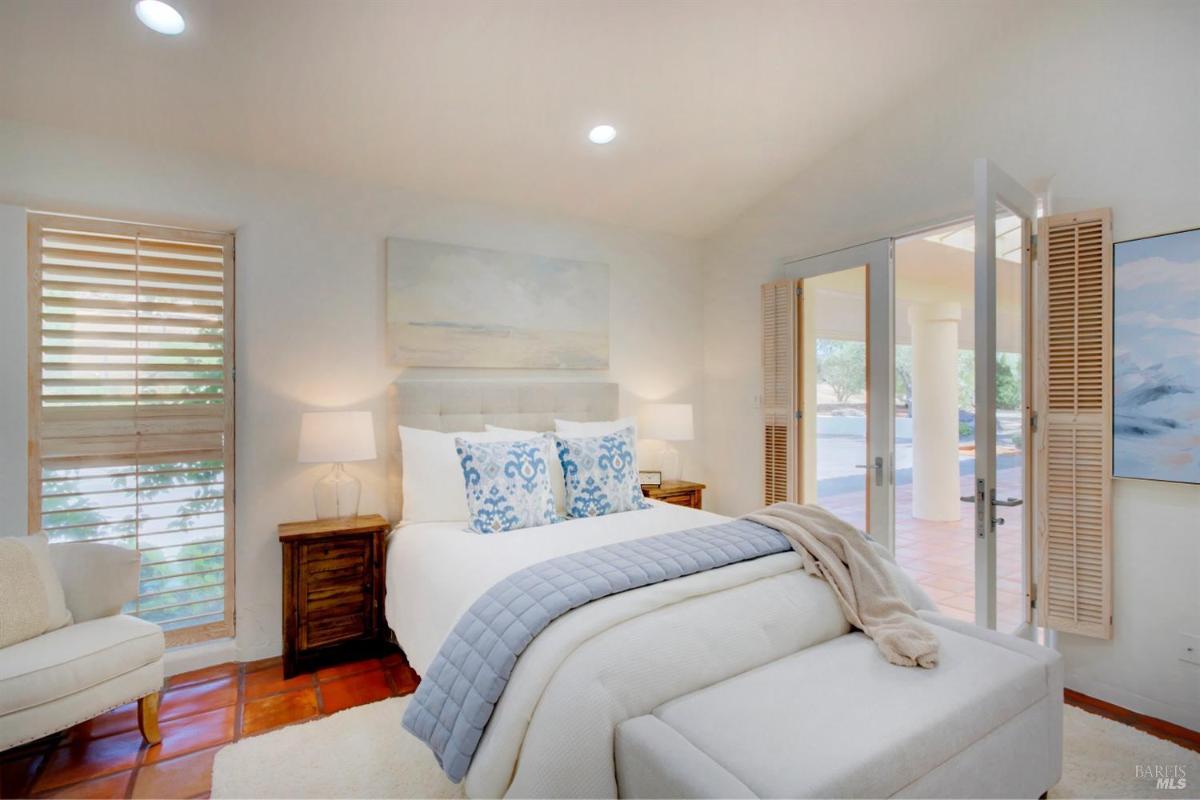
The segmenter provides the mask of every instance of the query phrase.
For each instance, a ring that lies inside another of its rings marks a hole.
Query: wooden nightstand
[[[387,520],[378,514],[351,518],[287,523],[279,526],[278,533],[283,553],[283,665],[285,678],[342,659],[377,655],[383,651],[386,628],[383,618],[384,578],[384,541],[389,529]]]
[[[644,496],[672,504],[686,506],[698,509],[702,508],[702,492],[707,487],[703,484],[685,481],[675,481],[666,480],[658,487],[642,486]]]

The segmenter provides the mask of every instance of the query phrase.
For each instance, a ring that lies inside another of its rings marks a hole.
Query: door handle
[[[990,500],[990,507],[1015,507],[1023,504],[1023,499],[1010,497],[1004,500],[997,500],[992,490]],[[978,499],[982,499],[984,482],[978,479],[977,484],[979,488],[977,495],[960,496],[961,502],[976,504]],[[977,535],[983,537],[983,521],[985,517],[981,506],[976,506]],[[1005,524],[1005,519],[990,515],[990,526],[993,530],[998,526]]]
[[[871,464],[857,464],[854,468],[865,469],[874,469],[875,486],[883,486],[883,470],[884,466],[882,457],[876,457]]]

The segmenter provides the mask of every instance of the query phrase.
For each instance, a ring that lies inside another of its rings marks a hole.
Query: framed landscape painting
[[[571,369],[605,369],[609,363],[609,270],[606,264],[396,238],[387,239],[386,321],[389,362],[401,366],[438,367]]]
[[[1116,243],[1114,247],[1113,364],[1113,469],[1115,477],[1200,483],[1200,229]]]

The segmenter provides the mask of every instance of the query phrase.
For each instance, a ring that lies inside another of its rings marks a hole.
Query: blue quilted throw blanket
[[[744,519],[613,544],[550,559],[520,570],[496,584],[473,603],[445,640],[405,711],[403,727],[429,745],[447,776],[456,783],[465,776],[480,740],[521,653],[547,625],[570,610],[606,596],[792,549],[787,538],[774,530]]]

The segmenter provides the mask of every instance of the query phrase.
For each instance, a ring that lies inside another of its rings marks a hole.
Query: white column
[[[915,518],[936,521],[958,521],[961,514],[958,443],[958,378],[957,374],[958,326],[961,319],[961,305],[952,301],[912,305],[908,310],[912,347],[913,443],[912,513]]]

